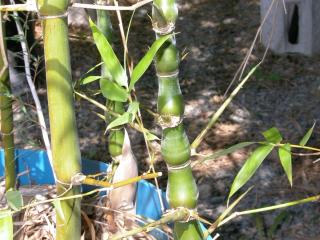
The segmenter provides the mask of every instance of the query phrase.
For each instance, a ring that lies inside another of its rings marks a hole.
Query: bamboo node
[[[179,75],[179,70],[176,71],[168,73],[158,73],[158,72],[156,73],[157,77],[161,78],[165,78],[176,77]]]
[[[162,129],[171,128],[177,127],[183,120],[183,116],[180,116],[160,115],[157,120],[158,125],[160,125]]]
[[[39,10],[37,11],[39,19],[43,20],[54,19],[60,18],[64,18],[68,17],[69,13],[69,11],[68,10],[62,14],[56,15],[41,15],[39,11]]]
[[[169,22],[166,26],[162,27],[159,27],[157,23],[154,23],[153,25],[153,29],[156,34],[161,35],[167,35],[172,33],[175,29],[175,23],[173,22]]]
[[[168,215],[181,214],[181,219],[176,220],[179,222],[186,223],[192,220],[198,219],[195,217],[199,214],[197,214],[197,209],[191,209],[184,207],[175,207],[177,208],[173,208],[166,211],[164,215]]]
[[[167,164],[167,167],[168,171],[174,171],[184,169],[190,166],[191,164],[191,160],[188,160],[188,161],[182,164],[178,165],[171,165]]]

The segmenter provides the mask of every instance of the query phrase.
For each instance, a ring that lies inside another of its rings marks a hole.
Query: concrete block
[[[276,0],[272,7],[271,6],[273,0],[261,0],[261,22],[268,12],[269,8],[271,7],[270,15],[268,15],[265,23],[262,27],[262,41],[265,47],[270,46],[270,48],[273,52],[281,54],[288,53],[299,53],[307,55],[312,55],[320,52],[320,44],[318,44],[320,37],[320,0]]]

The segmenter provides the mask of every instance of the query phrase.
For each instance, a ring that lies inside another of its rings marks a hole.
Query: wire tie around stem
[[[86,177],[83,173],[79,172],[81,173],[76,173],[75,175],[71,177],[71,185],[76,186],[77,186],[81,185],[86,178]]]
[[[84,180],[87,177],[82,173],[76,173],[75,175],[71,177],[71,181],[72,182],[68,183],[62,181],[57,178],[56,181],[58,183],[64,188],[65,192],[67,192],[72,189],[73,186],[77,186],[81,185]]]
[[[171,165],[167,164],[168,171],[172,171],[184,169],[190,166],[191,162],[191,160],[188,160],[188,161],[182,164],[178,165]]]

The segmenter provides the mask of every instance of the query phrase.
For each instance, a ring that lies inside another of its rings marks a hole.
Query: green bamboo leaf
[[[307,132],[302,139],[299,144],[301,146],[305,146],[309,140],[313,132],[315,126],[315,122],[313,125]]]
[[[90,25],[96,45],[98,49],[106,68],[105,70],[112,76],[113,80],[119,84],[121,86],[128,87],[128,81],[126,73],[119,61],[119,60],[113,50],[112,47],[104,35],[98,28],[90,18],[89,19]]]
[[[259,147],[255,150],[253,152],[247,160],[235,178],[231,187],[231,189],[228,198],[229,199],[244,185],[247,183],[256,171],[263,161],[270,153],[273,150],[274,146],[270,145],[264,145]]]
[[[135,101],[134,101],[130,103],[127,111],[128,112],[132,114],[136,114],[139,108],[139,102]]]
[[[22,196],[20,192],[16,190],[8,190],[5,195],[9,206],[14,210],[16,211],[21,209],[23,206],[24,205]]]
[[[89,76],[81,80],[81,84],[83,85],[88,84],[97,80],[101,79],[101,76]]]
[[[111,122],[107,127],[106,131],[107,131],[115,127],[116,127],[129,123],[131,118],[130,115],[130,113],[126,112],[125,113],[121,115]]]
[[[101,62],[97,64],[88,70],[84,75],[86,75],[92,72],[93,71],[97,68],[104,64],[104,62]]]
[[[59,218],[63,220],[64,223],[65,221],[65,217],[64,212],[61,205],[61,201],[56,199],[51,203],[53,204],[56,211],[56,213],[59,217]]]
[[[172,35],[167,35],[159,38],[154,42],[148,51],[145,55],[139,62],[133,70],[131,77],[129,89],[130,92],[134,87],[135,83],[138,81],[148,68],[152,62],[157,52],[161,47]]]
[[[213,154],[206,157],[200,160],[199,163],[201,163],[205,161],[212,160],[213,160],[220,157],[233,153],[236,151],[251,145],[255,144],[257,142],[243,142],[234,145],[226,149],[219,150],[213,153]]]
[[[272,128],[271,128],[267,130],[262,133],[264,137],[268,142],[276,144],[282,141],[282,137],[278,129],[274,127]]]
[[[130,115],[131,116],[130,121],[131,122],[133,122],[135,119],[136,113],[138,112],[139,108],[139,102],[135,101],[134,101],[131,103],[130,104],[127,111]]]
[[[291,148],[289,144],[285,144],[284,146],[279,147],[278,153],[279,155],[280,161],[285,172],[289,181],[291,186],[292,186],[292,161],[291,152]]]
[[[1,210],[0,213],[0,239],[7,240],[12,240],[13,238],[13,225],[12,214],[10,210]]]
[[[100,81],[100,86],[103,96],[110,100],[115,101],[122,102],[126,102],[128,98],[128,94],[126,90],[120,86],[113,82],[105,78],[101,78]]]
[[[153,134],[148,131],[147,133],[146,131],[146,139],[149,141],[160,140],[157,136]]]

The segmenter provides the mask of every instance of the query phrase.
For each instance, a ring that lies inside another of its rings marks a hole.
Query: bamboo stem
[[[0,45],[1,56],[0,61],[0,95],[1,127],[1,131],[3,143],[4,152],[5,156],[5,186],[6,190],[12,189],[15,187],[16,175],[15,169],[14,148],[13,123],[12,96],[10,96],[11,92],[7,57],[6,52],[6,44],[4,40],[5,32],[4,25],[2,21],[3,17],[0,11],[0,17],[1,21],[0,28],[0,38],[1,36]],[[2,1],[0,0],[0,5]]]
[[[72,177],[81,172],[80,153],[74,108],[70,60],[68,37],[68,28],[66,19],[61,17],[50,18],[50,16],[63,16],[69,4],[69,0],[37,0],[38,8],[41,16],[49,16],[43,18],[44,48],[45,52],[46,74],[48,94],[49,118],[50,118],[51,138],[54,170],[57,178],[57,195],[64,194],[66,184],[70,185]],[[73,199],[61,201],[61,207],[63,214],[56,214],[57,218],[56,231],[56,239],[63,240],[76,240],[80,239],[81,222],[80,203],[80,199]],[[80,191],[80,186],[72,186],[71,190],[66,193],[66,196],[78,195]]]
[[[184,112],[184,104],[179,82],[179,66],[180,60],[174,33],[175,23],[178,16],[178,8],[175,0],[154,0],[152,14],[152,24],[157,37],[172,35],[167,41],[159,50],[156,55],[155,64],[159,86],[157,106],[159,117],[159,123],[163,130],[161,145],[161,154],[168,166],[168,175],[167,196],[170,207],[174,209],[179,208],[195,209],[197,205],[198,195],[198,189],[191,170],[190,163],[190,144],[182,123]],[[174,221],[174,231],[175,239],[184,240],[190,239],[199,240],[203,238],[198,220],[189,218],[185,221]]]

